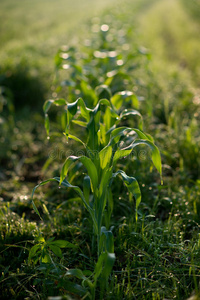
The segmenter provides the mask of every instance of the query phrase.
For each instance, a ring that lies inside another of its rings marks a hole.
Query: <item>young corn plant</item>
[[[87,106],[91,108],[95,106],[100,98],[95,94],[95,88],[100,85],[108,85],[113,95],[125,89],[132,89],[133,86],[137,86],[137,92],[141,97],[144,92],[138,76],[138,72],[141,67],[145,68],[146,64],[150,57],[147,51],[136,46],[130,51],[126,51],[129,49],[130,35],[132,28],[127,28],[127,26],[120,23],[120,28],[118,22],[112,19],[112,27],[109,27],[109,24],[90,24],[90,28],[97,28],[90,38],[85,41],[85,47],[82,47],[81,50],[75,47],[62,46],[58,51],[55,57],[55,64],[56,74],[53,88],[54,92],[53,95],[60,97],[67,94],[71,101],[75,101],[79,97],[83,98]],[[108,98],[104,94],[103,98]]]
[[[114,246],[114,239],[110,223],[113,210],[114,202],[112,191],[112,183],[114,178],[118,176],[122,179],[130,194],[135,200],[135,217],[137,222],[137,210],[141,200],[141,194],[139,185],[137,181],[134,177],[129,176],[122,170],[117,170],[117,163],[120,158],[130,155],[134,148],[140,145],[147,145],[151,150],[151,157],[154,165],[162,177],[160,152],[154,143],[152,137],[142,131],[142,117],[139,112],[133,109],[127,109],[119,113],[113,103],[114,100],[100,99],[94,109],[87,108],[83,99],[79,98],[74,103],[68,103],[63,99],[45,101],[44,110],[46,119],[45,125],[49,136],[49,126],[48,111],[52,104],[57,105],[64,105],[65,121],[65,135],[67,140],[71,139],[81,144],[85,150],[85,155],[77,156],[73,155],[66,158],[62,168],[60,177],[51,178],[35,187],[34,192],[37,187],[51,181],[57,181],[61,185],[67,188],[72,188],[81,198],[87,211],[92,219],[93,229],[97,242],[97,263],[93,275],[93,280],[85,279],[80,270],[69,270],[66,275],[75,276],[87,283],[91,291],[91,298],[95,299],[95,290],[98,279],[101,289],[101,294],[108,286],[108,279],[115,261]],[[68,172],[76,162],[81,163],[87,171],[87,175],[83,179],[82,188],[71,184],[68,180]],[[85,128],[87,133],[84,141],[76,135],[71,135],[70,126],[73,123],[81,127]],[[127,118],[137,119],[138,128],[132,128],[125,126],[119,126]],[[37,209],[34,204],[36,212],[39,213]],[[121,98],[123,98],[124,94],[123,92]],[[120,97],[119,93],[118,101]]]

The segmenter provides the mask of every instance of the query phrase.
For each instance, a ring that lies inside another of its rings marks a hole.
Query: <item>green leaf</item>
[[[76,248],[76,245],[73,244],[67,241],[63,240],[58,240],[51,242],[51,244],[56,246],[60,248]]]
[[[96,234],[98,234],[98,229],[97,222],[94,211],[87,202],[84,197],[83,193],[79,187],[78,186],[74,186],[69,183],[69,182],[65,180],[60,184],[66,187],[73,188],[78,194],[81,198],[86,208],[90,214],[92,218],[93,222],[94,229]],[[54,179],[53,177],[53,181],[55,181],[60,182],[60,178],[59,177],[55,177]],[[51,180],[52,182],[52,179]]]
[[[129,191],[134,197],[136,201],[136,222],[137,220],[137,210],[139,205],[141,201],[141,193],[139,185],[137,181],[134,177],[131,177],[127,176],[125,172],[120,170],[113,174],[113,177],[115,177],[120,174],[122,177],[125,184]]]
[[[111,131],[109,145],[115,146],[113,145],[117,144],[122,137],[127,136],[128,133],[134,130],[132,128],[124,127],[120,127],[116,128],[111,128]]]
[[[43,212],[47,214],[47,215],[51,215],[50,214],[45,204],[43,202],[42,206],[43,208]]]
[[[66,105],[67,103],[65,99],[59,99],[53,100],[55,99],[51,99],[46,101],[45,102],[43,106],[43,109],[44,113],[47,113],[49,110],[52,104],[57,105],[55,106],[59,106]]]
[[[90,119],[87,126],[88,133],[88,137],[87,144],[88,148],[92,150],[98,151],[100,146],[100,142],[98,137],[98,133],[100,126],[100,121],[101,113],[100,113],[103,108],[101,107],[104,105],[108,107],[112,106],[111,105],[110,102],[106,99],[102,99],[100,100],[99,100],[96,106],[93,110],[90,111]]]
[[[106,193],[107,189],[108,184],[109,186],[110,180],[112,177],[112,169],[114,168],[110,167],[109,169],[104,169],[104,171],[102,175],[100,184],[99,189],[99,196],[102,197],[102,195]]]
[[[107,281],[109,276],[112,270],[115,260],[115,253],[106,253],[106,258],[103,272],[103,276],[107,277],[106,278],[106,283]]]
[[[44,105],[43,106],[43,110],[45,114],[45,127],[48,137],[49,135],[50,123],[49,121],[48,112],[52,104],[57,105],[55,106],[59,106],[66,105],[67,103],[65,99],[58,99],[52,100],[53,99],[45,101]],[[62,119],[62,123],[64,124],[64,127],[66,127],[65,121],[64,123]],[[65,113],[66,115],[66,112]]]
[[[35,255],[37,251],[41,248],[40,244],[37,244],[35,245],[30,249],[29,254],[28,260],[30,261]]]
[[[77,156],[69,156],[66,160],[62,168],[60,179],[60,183],[64,180],[68,172],[69,168],[72,164],[78,160],[85,166],[88,172],[88,174],[91,180],[92,186],[92,190],[95,191],[98,185],[98,175],[97,170],[94,164],[91,159],[85,156],[75,157]]]
[[[117,115],[112,108],[108,106],[105,110],[104,114],[103,115],[103,123],[100,124],[101,127],[100,128],[101,139],[103,142],[104,147],[106,144],[107,146],[110,137],[109,134],[111,132],[110,130],[113,126],[115,127],[117,123],[116,121],[119,119],[118,113]],[[102,129],[103,127],[103,131],[102,133]]]
[[[80,269],[71,269],[67,271],[65,275],[70,276],[74,276],[78,278],[79,279],[87,280],[87,279],[83,273]]]
[[[83,192],[85,199],[89,206],[90,187],[91,187],[90,182],[90,178],[89,176],[85,176],[83,182]]]
[[[44,253],[44,254],[41,258],[41,262],[44,263],[51,263],[51,259],[49,254],[48,253]]]
[[[93,106],[96,105],[96,104],[98,100],[96,95],[94,91],[90,86],[90,85],[86,83],[86,82],[82,80],[80,84],[81,91],[83,95],[84,99],[87,99],[87,104],[88,102],[89,106]]]
[[[69,124],[74,116],[77,112],[78,106],[80,106],[81,115],[88,121],[89,121],[89,115],[90,109],[87,108],[82,98],[78,98],[75,102],[72,103],[68,103],[67,107],[68,113],[69,111],[68,116],[68,124]]]
[[[119,159],[128,155],[132,152],[132,149],[127,150],[125,149],[120,149],[116,151],[113,158],[113,165],[117,164],[116,163]]]
[[[32,203],[34,211],[37,213],[41,220],[43,220],[35,204],[33,200],[32,199]]]
[[[86,148],[87,148],[86,144],[80,139],[77,137],[73,135],[69,134],[67,136],[64,132],[64,135],[68,138],[70,138],[80,143]]]
[[[36,236],[36,241],[41,243],[45,243],[45,241],[44,237],[40,236],[38,236],[37,238]]]
[[[43,110],[46,114],[47,113],[51,106],[54,101],[55,100],[49,100],[45,101],[45,102],[43,106]]]
[[[98,226],[98,231],[100,234],[102,222],[102,219],[106,205],[107,199],[107,191],[109,186],[110,180],[112,177],[112,167],[108,168],[110,169],[105,168],[101,177],[102,178],[100,184],[99,188],[99,192],[98,201],[96,201],[95,209],[97,222]]]
[[[94,285],[91,280],[88,279],[83,273],[80,269],[71,269],[67,271],[65,275],[66,276],[74,276],[79,279],[83,279],[82,280],[87,282],[90,287],[93,288],[94,286]]]
[[[112,133],[111,134],[111,142],[113,138],[116,142],[116,138],[119,139],[121,135],[122,136],[126,135],[127,132],[135,132],[140,138],[144,139],[153,143],[153,140],[151,136],[143,132],[138,129],[132,128],[134,129],[123,127],[119,127],[121,128],[114,129]],[[128,155],[132,152],[133,147],[131,146],[135,143],[133,142],[128,146],[122,149],[117,150],[114,155],[113,160],[113,165],[115,165],[118,159],[119,159]]]
[[[55,237],[53,237],[49,238],[46,242],[48,244],[49,244],[55,240]]]
[[[56,181],[56,180],[52,178],[47,180],[46,180],[35,186],[33,189],[31,197],[32,199],[32,204],[35,211],[37,213],[41,220],[43,220],[33,200],[33,198],[34,194],[37,188],[46,184],[52,181]]]
[[[87,299],[85,297],[86,295],[90,296],[90,295],[87,289],[78,284],[68,280],[65,279],[67,278],[65,278],[58,280],[60,281],[60,285],[67,291],[76,295],[80,296],[82,300],[83,299]]]
[[[45,113],[45,127],[47,135],[48,136],[49,136],[50,126],[49,118],[47,113]]]
[[[94,280],[97,281],[98,277],[102,274],[103,274],[103,278],[106,285],[108,278],[112,270],[115,260],[115,254],[113,253],[103,252],[99,257],[95,267],[94,274]]]
[[[151,157],[154,165],[160,174],[161,180],[161,184],[163,184],[162,177],[162,167],[161,158],[159,150],[155,144],[152,141],[148,140],[135,140],[132,144],[125,148],[127,149],[127,150],[143,144],[148,146],[151,150]]]
[[[103,264],[106,258],[106,253],[104,253],[106,252],[102,253],[99,257],[95,267],[94,274],[94,280],[97,281],[98,277],[99,277],[103,270]]]
[[[147,134],[140,130],[135,128],[133,128],[133,131],[135,131],[140,139],[151,140],[149,141],[154,142],[154,140],[151,135]]]
[[[120,120],[122,120],[122,119],[130,116],[134,116],[135,118],[135,116],[139,117],[139,121],[138,126],[141,131],[143,128],[143,120],[142,116],[137,110],[131,109],[125,109],[120,115]]]
[[[95,92],[97,95],[99,99],[106,98],[106,99],[110,99],[112,94],[111,93],[111,92],[110,88],[106,85],[100,85],[95,88]]]
[[[49,248],[52,250],[54,254],[60,258],[62,258],[62,252],[60,248],[54,244],[53,243],[49,243],[51,244],[48,244]]]
[[[87,122],[78,120],[74,120],[72,121],[73,123],[85,128],[87,127]]]
[[[66,100],[61,98],[62,99],[58,99],[54,100],[53,104],[55,104],[57,106],[62,106],[67,104]]]
[[[132,93],[134,92],[128,91],[123,91],[116,93],[111,99],[112,104],[117,108],[115,109],[120,109],[123,105],[124,103],[131,102],[134,107],[138,108],[139,104],[139,102],[135,94]]]
[[[105,212],[104,210],[104,217],[106,228],[109,228],[110,226],[111,215],[112,215],[114,203],[113,198],[113,194],[111,190],[110,185],[108,189],[107,187],[107,196],[106,194],[107,200],[107,208]]]
[[[101,150],[99,154],[100,162],[101,169],[103,169],[107,167],[107,165],[109,165],[111,160],[112,154],[112,148],[111,146],[107,146]]]
[[[60,184],[61,184],[67,175],[68,173],[69,168],[73,163],[77,161],[78,157],[74,156],[69,156],[66,160],[64,164],[63,165],[61,172],[60,179]]]
[[[106,227],[102,226],[101,229],[101,236],[104,235],[106,240],[106,251],[110,253],[114,253],[114,239],[113,234],[111,230],[107,230]]]

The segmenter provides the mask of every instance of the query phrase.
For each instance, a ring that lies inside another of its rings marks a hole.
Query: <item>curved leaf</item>
[[[98,175],[97,170],[94,164],[91,159],[85,156],[75,157],[77,156],[69,156],[66,160],[62,168],[60,179],[60,183],[64,180],[68,172],[69,168],[72,164],[78,160],[85,166],[88,172],[89,176],[91,180],[92,186],[93,191],[95,191],[98,185]]]
[[[115,165],[117,161],[117,160],[121,158],[129,155],[132,151],[132,149],[127,149],[129,150],[124,149],[120,149],[116,151],[113,158],[113,165]]]
[[[139,102],[135,94],[132,93],[134,92],[128,91],[123,91],[116,93],[111,99],[112,104],[117,108],[115,109],[120,109],[122,105],[126,102],[131,102],[134,107],[138,108],[139,104]]]
[[[94,288],[94,285],[91,280],[88,279],[83,273],[80,269],[71,269],[67,271],[65,275],[66,276],[73,276],[84,281],[86,281],[90,288]]]
[[[75,136],[70,134],[67,135],[65,132],[64,134],[68,140],[68,138],[70,138],[80,143],[86,148],[87,148],[86,145],[82,140]]]
[[[52,244],[48,244],[48,247],[52,250],[54,254],[60,258],[62,258],[63,254],[62,256],[62,252],[60,248],[61,247],[56,246],[58,245]]]
[[[80,285],[74,282],[64,279],[60,279],[60,284],[64,290],[65,290],[73,294],[77,295],[82,298],[85,299],[85,296],[89,294],[87,289]]]
[[[50,125],[49,118],[47,113],[45,113],[45,127],[47,135],[48,137],[49,135],[50,129]]]
[[[107,85],[100,85],[95,88],[95,92],[97,95],[99,99],[106,98],[106,99],[110,99],[111,95],[112,95],[111,90]]]
[[[154,142],[154,140],[150,134],[147,134],[140,130],[135,128],[133,128],[133,131],[135,131],[140,139],[151,140],[149,141]]]
[[[72,188],[76,191],[82,200],[86,208],[90,214],[92,218],[94,227],[95,233],[98,234],[98,229],[97,222],[95,216],[94,211],[88,204],[84,197],[83,193],[79,187],[71,185],[68,181],[64,180],[61,184],[62,185],[65,187]],[[42,182],[35,187],[34,188],[32,194],[32,198],[34,194],[34,193],[37,188],[46,184],[50,182],[56,182],[60,183],[60,179],[59,177],[54,177]],[[35,205],[34,205],[36,213],[40,215]]]
[[[67,116],[67,122],[68,126],[69,124],[77,112],[78,108],[79,105],[81,113],[81,114],[83,117],[84,118],[88,121],[89,121],[89,113],[91,110],[87,108],[82,98],[78,98],[75,102],[71,103],[68,103],[67,106],[68,115]]]
[[[120,120],[121,120],[126,117],[132,116],[136,116],[139,117],[139,121],[138,126],[141,131],[143,128],[143,120],[142,116],[137,110],[131,109],[125,109],[120,115]],[[119,124],[119,119],[118,122]]]
[[[104,235],[105,239],[106,251],[110,253],[114,253],[114,239],[113,234],[111,230],[107,230],[106,227],[102,226],[101,229],[101,239]]]
[[[137,181],[134,177],[130,177],[123,171],[119,170],[119,171],[115,173],[114,172],[112,177],[115,177],[120,174],[122,177],[125,184],[129,191],[134,197],[136,201],[136,222],[137,220],[137,210],[139,205],[141,201],[141,193],[139,185]]]
[[[161,180],[161,184],[163,184],[162,177],[162,167],[161,158],[159,150],[155,144],[152,141],[148,140],[135,140],[135,141],[128,146],[129,147],[123,148],[127,150],[132,149],[137,146],[143,144],[148,146],[151,150],[151,157],[154,165],[160,174]]]
[[[50,99],[52,100],[46,100],[43,106],[43,110],[46,114],[47,113],[51,106],[54,101],[55,100]]]
[[[101,150],[99,154],[100,161],[100,165],[101,169],[103,169],[110,163],[112,155],[112,148],[111,146],[107,146]]]
[[[76,248],[76,245],[73,244],[65,240],[54,240],[56,241],[48,242],[48,246],[49,244],[54,245],[60,248]]]
[[[95,267],[94,274],[94,279],[96,282],[98,278],[103,272],[104,283],[107,284],[108,278],[112,270],[115,260],[115,254],[113,253],[103,252],[99,257]]]
[[[88,135],[87,146],[92,150],[99,150],[100,144],[99,138],[98,137],[98,133],[100,126],[100,119],[101,115],[100,113],[102,109],[103,104],[104,105],[110,108],[111,104],[107,99],[100,99],[94,109],[90,111],[90,119],[87,125]]]
[[[35,245],[30,249],[28,258],[29,262],[35,255],[37,251],[41,248],[40,244],[37,244]]]
[[[91,187],[90,182],[90,178],[89,176],[85,176],[83,182],[83,192],[85,199],[89,206],[90,187]]]
[[[43,106],[43,109],[44,113],[47,113],[49,110],[52,104],[56,105],[57,106],[62,106],[67,104],[66,100],[61,98],[62,99],[57,99],[53,100],[55,99],[46,100]]]
[[[126,136],[129,132],[133,131],[133,129],[128,127],[122,127],[114,128],[114,126],[111,130],[109,145],[111,145],[111,146],[116,144],[117,143],[118,143],[121,138],[122,137]]]

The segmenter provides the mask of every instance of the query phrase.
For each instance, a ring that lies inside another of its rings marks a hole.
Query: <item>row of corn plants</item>
[[[63,164],[59,177],[50,178],[42,182],[34,188],[32,196],[37,188],[55,180],[63,188],[75,190],[81,200],[91,219],[95,244],[96,254],[94,270],[68,269],[64,276],[68,284],[69,290],[85,298],[92,299],[103,299],[105,290],[110,293],[109,282],[115,258],[113,226],[111,224],[115,202],[115,196],[112,189],[112,183],[115,178],[121,178],[129,193],[130,202],[135,202],[135,222],[137,223],[138,216],[137,212],[141,199],[141,192],[137,179],[120,168],[118,162],[123,158],[130,156],[134,152],[136,147],[145,146],[149,148],[152,162],[162,178],[161,155],[151,136],[143,131],[143,121],[142,116],[138,110],[139,104],[139,98],[134,92],[134,88],[127,90],[127,86],[131,87],[132,83],[133,61],[147,53],[136,49],[134,54],[127,53],[123,54],[111,48],[117,44],[126,45],[125,49],[129,47],[125,43],[126,31],[121,29],[116,41],[109,43],[112,35],[107,24],[94,27],[99,37],[94,41],[87,41],[88,51],[80,56],[76,48],[63,47],[56,56],[56,63],[57,75],[55,81],[53,99],[47,100],[44,105],[45,123],[48,139],[51,133],[49,116],[50,108],[57,106],[61,107],[61,127],[66,140],[72,139],[74,147],[78,143],[83,155],[69,155]],[[52,262],[51,251],[58,257],[62,257],[61,247],[74,247],[69,241],[51,239],[46,242],[41,235],[30,251],[29,256],[29,262],[48,264]],[[79,187],[72,182],[78,173],[83,178]],[[67,86],[67,100],[58,97],[58,93],[64,94],[62,88]],[[33,206],[37,214],[42,217],[33,199]],[[82,281],[81,286],[71,279],[72,277]],[[59,74],[64,71],[66,78],[60,82],[62,75]],[[74,176],[67,176],[70,172]]]

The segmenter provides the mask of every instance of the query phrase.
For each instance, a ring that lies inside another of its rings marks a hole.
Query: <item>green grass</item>
[[[117,168],[136,178],[140,186],[142,199],[137,212],[139,220],[135,221],[135,201],[131,198],[122,182],[114,177],[112,183],[113,209],[109,220],[114,240],[115,262],[103,297],[103,281],[100,275],[96,285],[96,299],[190,299],[199,299],[200,257],[200,187],[199,130],[200,106],[198,86],[200,77],[199,45],[198,33],[199,23],[194,5],[183,1],[124,1],[122,6],[113,1],[73,1],[68,8],[68,1],[24,1],[16,2],[10,0],[1,2],[1,40],[2,46],[0,51],[1,65],[0,86],[3,82],[10,90],[1,90],[0,101],[4,104],[0,120],[0,232],[0,299],[59,299],[89,299],[90,281],[94,283],[95,273],[103,267],[95,268],[97,261],[97,246],[91,217],[78,196],[72,189],[60,187],[53,182],[38,189],[34,197],[34,202],[43,220],[35,213],[31,200],[33,186],[50,177],[59,177],[66,157],[72,155],[79,156],[86,153],[71,139],[67,141],[61,132],[66,131],[65,109],[56,106],[49,111],[50,123],[50,140],[46,139],[42,106],[47,95],[53,100],[60,97],[71,103],[81,96],[91,109],[101,96],[110,99],[113,105],[117,105],[117,110],[135,108],[142,113],[145,131],[151,134],[162,155],[164,185],[160,186],[160,179],[151,162],[151,157],[146,148],[141,147],[127,157],[118,161]],[[79,163],[68,171],[67,179],[70,183],[84,189],[87,196],[87,182],[83,180],[87,170]],[[87,142],[87,130],[83,130],[76,124],[71,124],[70,133]],[[92,25],[106,24],[110,27],[108,33],[91,33]],[[136,127],[139,123],[134,119],[122,119],[123,126]],[[134,93],[126,97],[119,93],[123,88]],[[106,84],[108,89],[95,89],[96,85]],[[101,119],[101,136],[103,146],[104,126]],[[64,44],[75,47],[70,50],[60,48]],[[105,123],[109,121],[109,111],[105,112]],[[14,99],[15,112],[13,117],[12,95]],[[62,68],[63,64],[70,64],[70,69]],[[65,240],[57,243],[48,240],[53,237],[56,241]],[[55,66],[53,57],[58,51]],[[131,137],[126,137],[125,142],[131,142]],[[67,247],[67,241],[76,248]],[[105,52],[93,55],[96,50]],[[92,203],[92,194],[90,190],[90,203]],[[108,205],[103,214],[104,221]],[[80,269],[83,273],[78,272],[71,269]],[[45,250],[42,260],[42,246]]]

